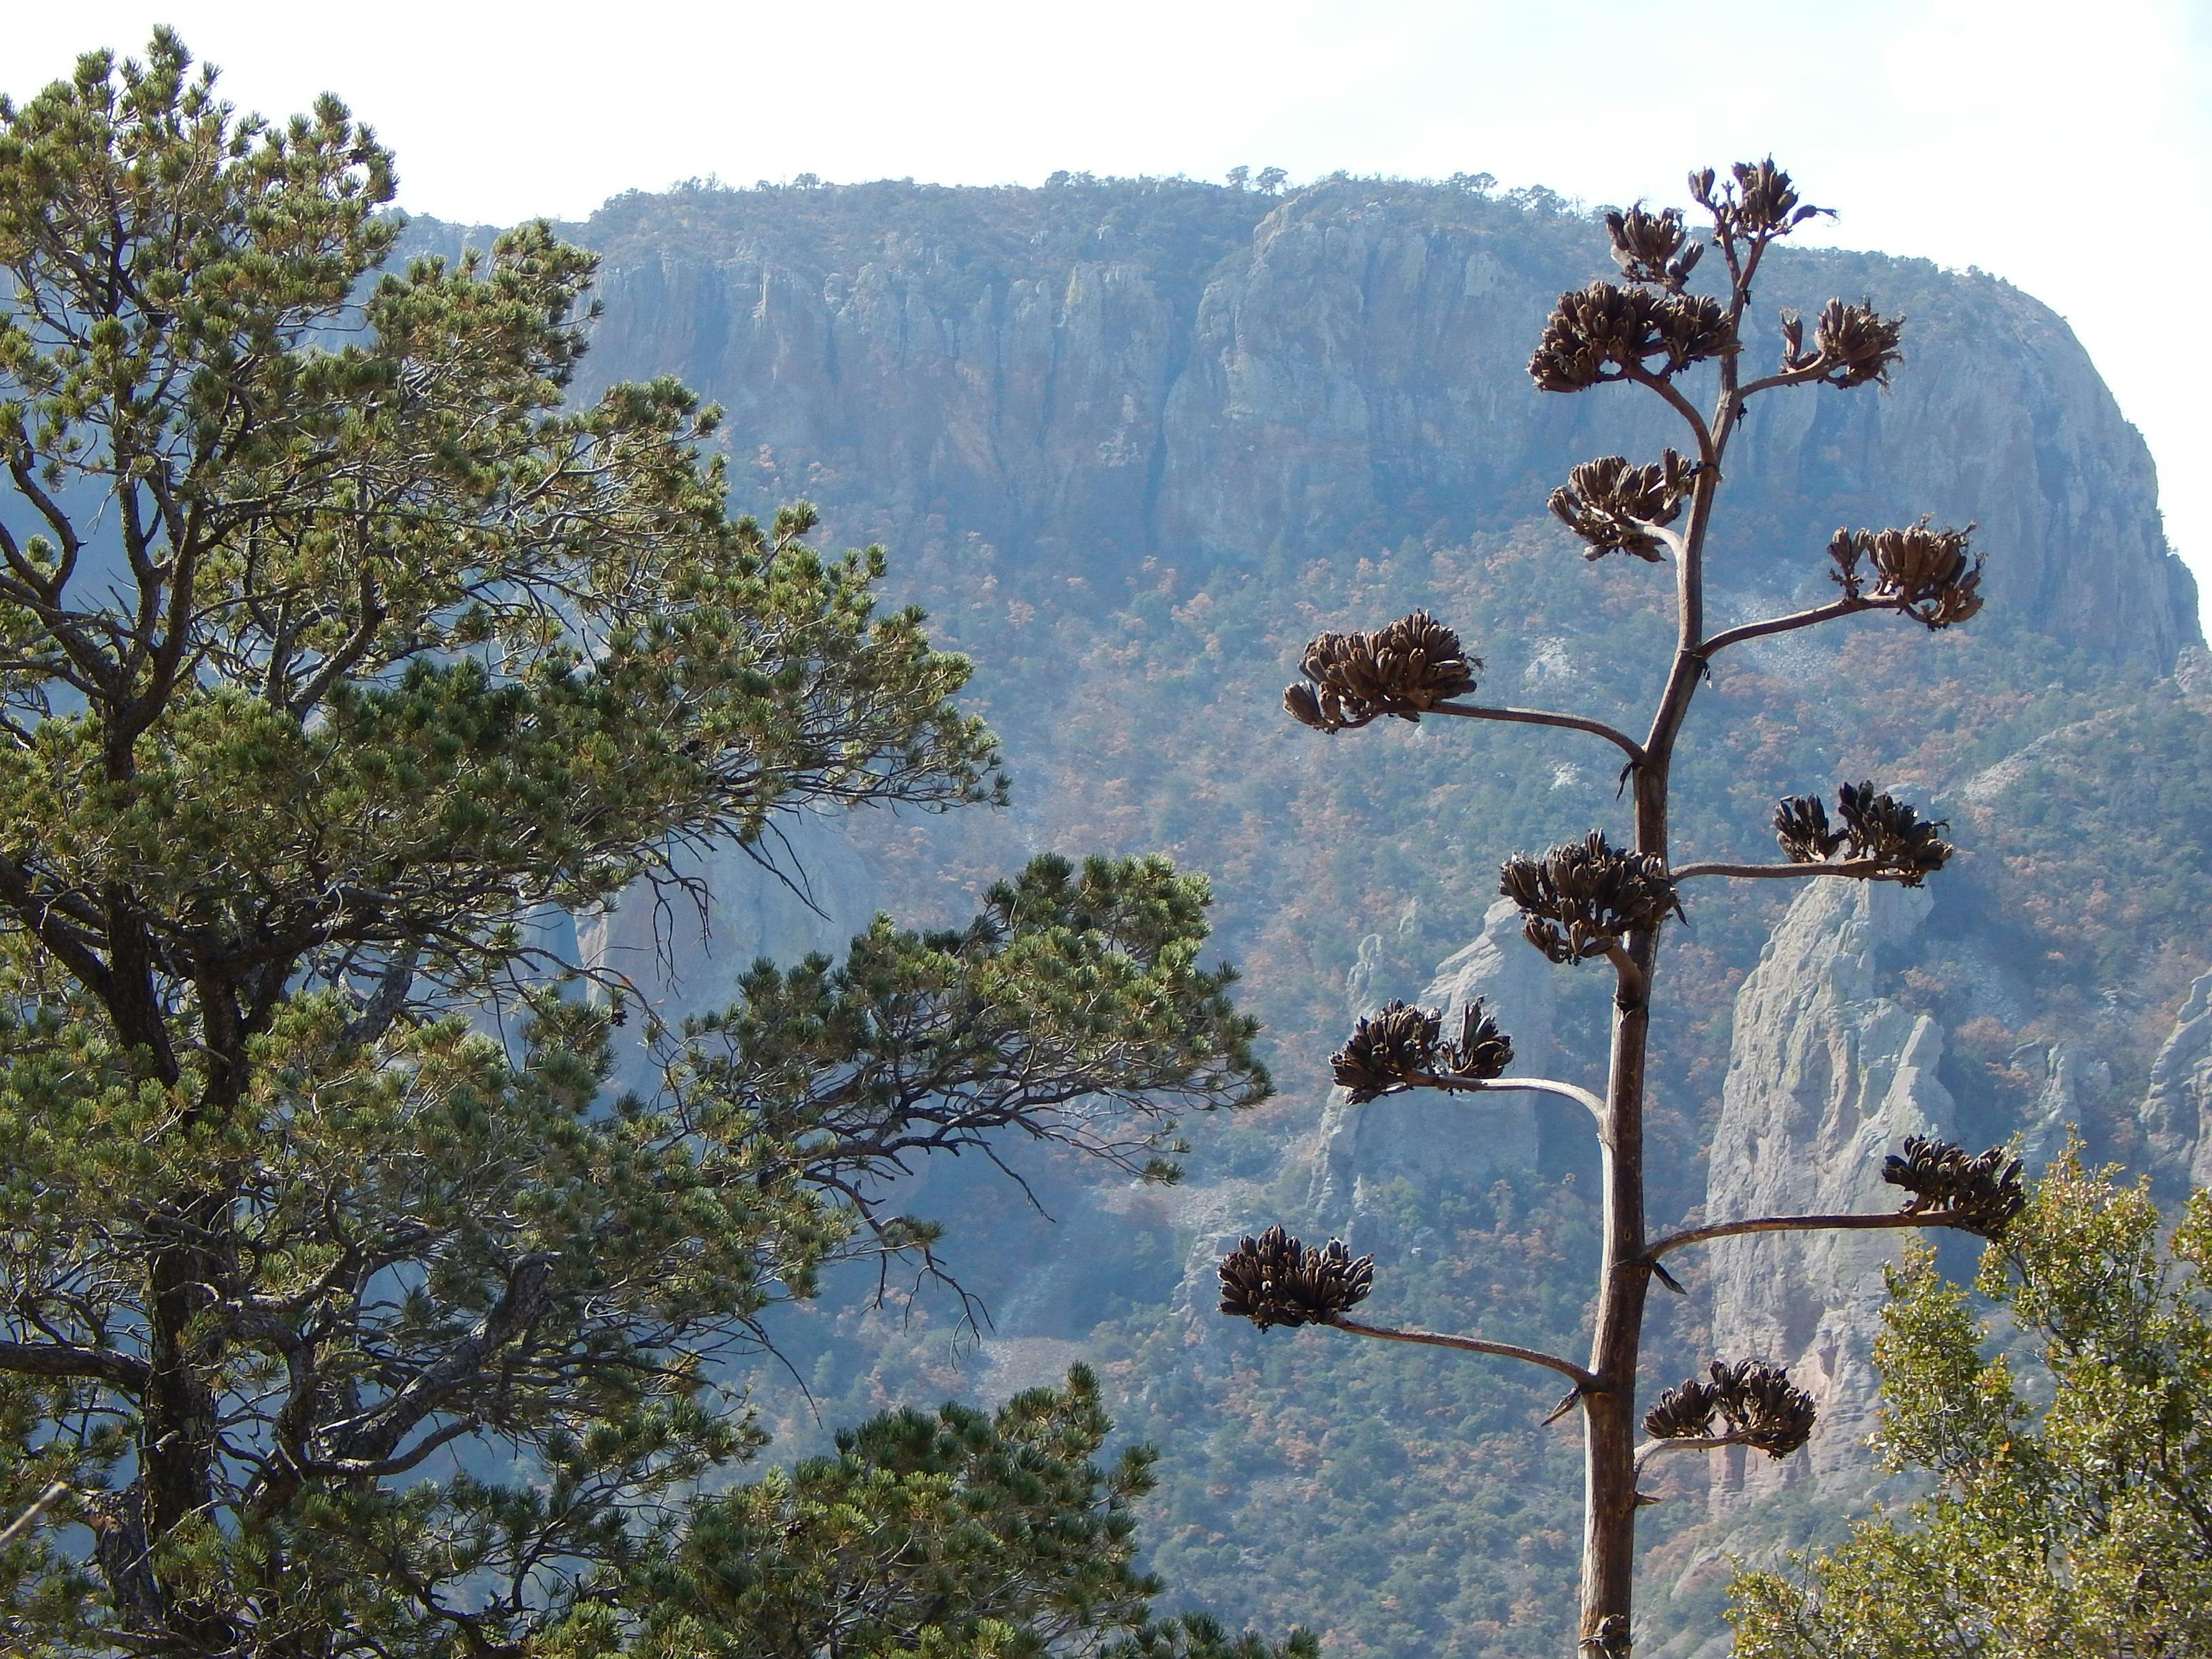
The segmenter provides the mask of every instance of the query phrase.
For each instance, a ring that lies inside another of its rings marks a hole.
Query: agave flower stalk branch
[[[1528,1078],[1510,1078],[1492,1079],[1465,1079],[1445,1074],[1438,1076],[1427,1085],[1454,1092],[1534,1092],[1555,1096],[1579,1104],[1598,1119],[1603,1116],[1603,1101],[1593,1091],[1555,1079]]]
[[[1973,1231],[1969,1218],[1946,1210],[1903,1212],[1821,1214],[1765,1217],[1706,1225],[1671,1235],[1653,1243],[1644,1253],[1644,1262],[1652,1263],[1675,1249],[1723,1238],[1766,1232],[1825,1231],[1863,1231],[1930,1227],[1954,1227]]]
[[[1607,949],[1605,955],[1616,969],[1618,979],[1617,1001],[1622,1008],[1642,1007],[1648,999],[1650,975],[1646,967],[1627,949],[1615,944]]]
[[[1737,396],[1740,403],[1762,392],[1819,381],[1838,367],[1838,359],[1825,351],[1807,362],[1757,379],[1741,387]]]
[[[1445,701],[1434,705],[1426,713],[1501,722],[1532,724],[1580,731],[1601,738],[1623,750],[1633,763],[1642,765],[1647,759],[1644,748],[1626,733],[1596,719],[1558,712],[1501,706],[1478,706]]]
[[[1594,1092],[1558,1080],[1541,1079],[1487,1079],[1447,1073],[1407,1074],[1403,1087],[1384,1091],[1377,1098],[1386,1098],[1419,1088],[1432,1089],[1442,1092],[1460,1093],[1526,1091],[1553,1095],[1574,1102],[1596,1115],[1602,1116],[1603,1103]]]
[[[1506,1092],[1531,1092],[1552,1095],[1577,1103],[1601,1121],[1604,1115],[1603,1101],[1593,1091],[1555,1079],[1528,1078],[1488,1079],[1448,1073],[1423,1073],[1407,1075],[1403,1087],[1383,1091],[1376,1098],[1387,1098],[1419,1087],[1450,1093]]]
[[[1476,1338],[1412,1329],[1398,1329],[1372,1325],[1340,1315],[1324,1322],[1352,1334],[1385,1340],[1442,1346],[1466,1352],[1511,1358],[1550,1369],[1574,1380],[1579,1391],[1588,1391],[1599,1386],[1595,1376],[1567,1358],[1523,1346]]]
[[[1847,597],[1803,611],[1726,629],[1711,636],[1694,647],[1695,655],[1705,659],[1730,647],[1755,639],[1814,626],[1869,611],[1898,608],[1895,605],[1875,599]]]
[[[1712,430],[1703,414],[1668,380],[1634,364],[1625,368],[1623,379],[1654,391],[1682,416],[1698,444],[1700,462],[1708,467],[1717,465],[1718,453]]]
[[[1639,1477],[1646,1462],[1656,1454],[1671,1450],[1708,1450],[1750,1444],[1750,1437],[1741,1433],[1726,1433],[1713,1436],[1650,1439],[1639,1445],[1634,1453],[1633,1462]],[[1645,1498],[1647,1503],[1659,1501]]]
[[[1892,867],[1875,858],[1824,862],[1815,861],[1763,865],[1708,862],[1684,866],[1670,872],[1676,882],[1698,877],[1719,877],[1743,879],[1785,878],[1819,876],[1843,877],[1873,881],[1905,881],[1909,873]]]

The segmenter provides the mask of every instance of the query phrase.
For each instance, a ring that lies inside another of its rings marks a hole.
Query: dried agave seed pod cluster
[[[1248,1318],[1262,1330],[1276,1325],[1294,1328],[1310,1323],[1326,1324],[1367,1297],[1372,1284],[1372,1255],[1352,1259],[1343,1242],[1333,1238],[1324,1249],[1306,1247],[1279,1225],[1271,1226],[1256,1239],[1248,1236],[1224,1258],[1219,1267],[1222,1314]]]
[[[1765,238],[1786,235],[1802,223],[1827,210],[1801,203],[1789,174],[1776,166],[1771,156],[1757,163],[1738,162],[1730,168],[1733,182],[1715,193],[1716,174],[1711,167],[1694,171],[1688,175],[1689,191],[1694,200],[1711,214],[1723,234],[1735,233]]]
[[[1787,858],[1793,863],[1820,863],[1831,860],[1846,839],[1842,831],[1832,830],[1823,801],[1814,796],[1794,796],[1782,799],[1772,818],[1778,842]]]
[[[1710,297],[1622,288],[1602,281],[1561,295],[1529,362],[1528,372],[1540,391],[1567,392],[1625,378],[1632,370],[1668,378],[1694,363],[1735,350],[1737,343],[1723,307]]]
[[[1843,821],[1850,855],[1875,859],[1885,870],[1899,874],[1905,885],[1919,885],[1925,875],[1943,868],[1954,849],[1940,837],[1948,821],[1921,819],[1914,808],[1886,793],[1875,793],[1869,780],[1844,785],[1838,790],[1838,812]]]
[[[1920,886],[1926,875],[1943,868],[1954,849],[1941,838],[1946,820],[1923,820],[1914,808],[1887,793],[1875,792],[1869,780],[1842,786],[1838,797],[1840,827],[1832,828],[1822,801],[1812,796],[1789,797],[1779,803],[1773,819],[1778,843],[1792,863],[1828,862],[1840,852],[1849,860],[1874,860],[1883,873],[1896,876],[1906,885]]]
[[[1911,1194],[1902,1212],[1910,1215],[1940,1211],[1954,1214],[1967,1230],[1995,1240],[2026,1205],[2021,1159],[2007,1158],[2004,1148],[1992,1148],[1972,1157],[1954,1143],[1929,1138],[1908,1137],[1901,1154],[1887,1158],[1882,1172],[1885,1182],[1904,1188]]]
[[[1626,278],[1632,283],[1656,285],[1671,293],[1680,293],[1686,277],[1701,257],[1703,244],[1686,234],[1682,213],[1674,208],[1651,214],[1639,202],[1626,211],[1607,211],[1604,220],[1613,244],[1613,256]]]
[[[1594,830],[1583,839],[1553,847],[1540,859],[1517,855],[1504,863],[1499,890],[1516,903],[1524,916],[1523,937],[1556,963],[1571,963],[1601,955],[1628,933],[1655,927],[1669,910],[1680,914],[1676,893],[1662,858],[1613,848],[1601,833]]]
[[[1465,1011],[1457,1042],[1440,1043],[1442,1013],[1395,1001],[1376,1013],[1359,1019],[1343,1049],[1330,1056],[1334,1082],[1348,1090],[1352,1103],[1365,1103],[1386,1093],[1425,1083],[1439,1076],[1485,1080],[1500,1076],[1514,1055],[1511,1042],[1486,1012],[1481,999],[1474,999]]]
[[[1421,713],[1474,688],[1481,660],[1466,654],[1455,633],[1423,611],[1417,611],[1379,629],[1346,634],[1324,633],[1309,644],[1300,665],[1306,679],[1286,689],[1283,700],[1285,711],[1302,723],[1322,731],[1357,728],[1386,714],[1416,721]]]
[[[1690,1439],[1708,1437],[1713,1431],[1717,1408],[1711,1388],[1702,1379],[1693,1377],[1664,1391],[1644,1418],[1644,1431],[1654,1439]]]
[[[1827,550],[1836,568],[1832,575],[1849,598],[1893,605],[1933,630],[1966,622],[1978,611],[1984,602],[1978,591],[1984,558],[1968,549],[1973,525],[1960,529],[1934,529],[1924,518],[1914,526],[1876,531],[1838,529]],[[1863,562],[1869,567],[1872,580],[1859,568]]]
[[[1806,1444],[1817,1418],[1816,1407],[1808,1392],[1790,1383],[1785,1368],[1759,1361],[1743,1360],[1725,1368],[1716,1361],[1711,1367],[1718,1410],[1729,1435],[1779,1460],[1790,1455]]]
[[[1881,318],[1869,302],[1852,306],[1833,298],[1827,301],[1815,323],[1814,348],[1809,353],[1803,349],[1802,320],[1795,312],[1784,310],[1782,326],[1785,344],[1784,368],[1794,371],[1826,364],[1820,381],[1847,390],[1870,381],[1888,385],[1888,370],[1899,360],[1904,317]]]
[[[1618,455],[1600,458],[1575,466],[1566,484],[1553,491],[1549,498],[1550,512],[1589,546],[1585,556],[1594,560],[1620,550],[1653,562],[1662,558],[1666,544],[1647,527],[1668,524],[1678,515],[1680,502],[1691,491],[1697,467],[1668,447],[1657,463],[1637,466]]]
[[[1711,1362],[1708,1379],[1692,1378],[1665,1392],[1644,1418],[1644,1430],[1655,1439],[1711,1438],[1717,1417],[1726,1438],[1759,1449],[1777,1460],[1790,1455],[1805,1444],[1816,1421],[1816,1408],[1808,1393],[1790,1382],[1786,1369],[1760,1361],[1745,1360],[1731,1364]]]

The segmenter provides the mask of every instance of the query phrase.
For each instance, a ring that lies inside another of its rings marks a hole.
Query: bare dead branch
[[[0,1549],[4,1549],[21,1540],[43,1515],[71,1490],[65,1482],[57,1480],[49,1484],[27,1508],[0,1530]]]

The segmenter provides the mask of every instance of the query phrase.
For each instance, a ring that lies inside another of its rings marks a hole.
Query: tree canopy
[[[1966,1288],[1946,1280],[1924,1245],[1893,1270],[1876,1358],[1884,1384],[1878,1447],[1890,1469],[1924,1471],[1938,1490],[1899,1515],[1875,1515],[1835,1552],[1796,1561],[1794,1571],[1741,1572],[1732,1587],[1737,1652],[1752,1659],[2011,1659],[2058,1653],[2153,1658],[2203,1653],[2212,1641],[2212,1192],[2194,1193],[2168,1243],[2145,1186],[2121,1186],[2113,1170],[2088,1171],[2071,1150],[2035,1186],[2025,1211],[1984,1253],[1973,1287],[1990,1311],[1978,1312]]]
[[[880,920],[845,959],[756,969],[725,1013],[652,1036],[659,1081],[641,1096],[609,1087],[624,987],[564,959],[561,921],[640,882],[682,884],[678,848],[760,842],[778,813],[878,803],[936,810],[1003,796],[994,739],[954,703],[969,665],[931,646],[918,611],[878,611],[882,550],[819,556],[803,504],[766,526],[727,514],[713,411],[672,380],[617,386],[585,407],[563,401],[591,318],[592,257],[532,225],[459,260],[380,270],[395,237],[391,157],[334,98],[279,125],[236,115],[170,33],[137,63],[97,54],[23,105],[0,107],[0,1421],[13,1447],[0,1501],[68,1492],[5,1556],[8,1645],[36,1653],[487,1655],[653,1648],[648,1617],[681,1607],[693,1651],[749,1651],[715,1620],[797,1603],[814,1562],[733,1599],[711,1588],[750,1526],[834,1508],[835,1525],[945,1530],[948,1561],[982,1547],[952,1516],[980,1491],[1035,1512],[1006,1526],[1007,1589],[871,1617],[868,1651],[1018,1654],[1121,1630],[1146,1653],[1231,1654],[1206,1621],[1152,1625],[1122,1516],[1139,1469],[1091,1466],[1106,1427],[1088,1382],[981,1417],[893,1418],[859,1431],[842,1463],[700,1504],[759,1437],[714,1366],[842,1256],[931,1253],[932,1225],[896,1213],[892,1182],[918,1158],[1026,1133],[1165,1176],[1178,1109],[1252,1103],[1268,1091],[1224,968],[1202,968],[1207,889],[1158,859],[1040,860],[994,890],[967,929],[919,935]],[[1087,1542],[1079,1562],[1036,1530]]]

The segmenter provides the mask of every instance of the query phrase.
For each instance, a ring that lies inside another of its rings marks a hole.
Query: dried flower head
[[[1955,849],[1941,837],[1948,822],[1922,819],[1914,808],[1865,781],[1841,786],[1838,798],[1838,828],[1832,828],[1823,802],[1814,797],[1789,797],[1779,803],[1774,818],[1778,843],[1793,863],[1826,863],[1841,854],[1849,861],[1874,860],[1879,874],[1896,878],[1907,885],[1919,886],[1927,875],[1942,868]]]
[[[1222,1260],[1219,1269],[1222,1313],[1251,1319],[1260,1328],[1330,1323],[1340,1314],[1364,1299],[1372,1287],[1372,1256],[1352,1258],[1342,1241],[1333,1239],[1322,1249],[1306,1247],[1276,1224],[1255,1238],[1248,1236]]]
[[[1984,559],[1968,550],[1973,527],[1934,529],[1924,518],[1914,526],[1877,531],[1838,529],[1827,550],[1836,568],[1832,574],[1847,596],[1892,605],[1933,629],[1948,627],[1971,618],[1983,605],[1978,588]],[[1871,580],[1859,568],[1863,562],[1870,567]]]
[[[1716,173],[1710,168],[1693,170],[1688,176],[1688,189],[1692,199],[1711,214],[1723,235],[1768,239],[1785,235],[1809,219],[1829,211],[1801,202],[1790,177],[1769,157],[1759,162],[1739,162],[1731,168],[1732,181],[1716,191]]]
[[[1788,1456],[1806,1444],[1818,1415],[1810,1394],[1790,1382],[1786,1368],[1756,1360],[1743,1360],[1729,1366],[1715,1361],[1710,1367],[1715,1405],[1730,1437],[1764,1451],[1777,1460]]]
[[[1823,802],[1815,796],[1785,797],[1778,805],[1773,819],[1778,842],[1790,861],[1800,863],[1824,862],[1832,858],[1845,840],[1843,831],[1832,830]]]
[[[1810,1395],[1789,1382],[1786,1369],[1759,1361],[1744,1360],[1730,1365],[1713,1361],[1707,1379],[1692,1377],[1666,1391],[1644,1418],[1644,1429],[1655,1440],[1722,1438],[1760,1449],[1777,1459],[1787,1456],[1807,1443],[1817,1413]]]
[[[1654,562],[1662,557],[1666,545],[1649,527],[1668,524],[1678,515],[1680,501],[1691,490],[1697,467],[1668,447],[1657,463],[1638,466],[1617,455],[1600,458],[1575,466],[1566,484],[1551,493],[1549,510],[1589,545],[1588,558],[1596,559],[1613,550],[1622,550]]]
[[[1395,1001],[1378,1012],[1358,1020],[1344,1048],[1330,1056],[1334,1081],[1349,1091],[1352,1103],[1362,1103],[1401,1089],[1433,1084],[1440,1079],[1489,1080],[1501,1075],[1514,1054],[1510,1041],[1486,1012],[1481,999],[1474,999],[1465,1008],[1457,1042],[1440,1042],[1442,1013]]]
[[[1735,217],[1742,229],[1752,234],[1784,234],[1820,210],[1802,205],[1791,179],[1770,156],[1757,163],[1738,162],[1731,168],[1735,187]]]
[[[1604,219],[1613,246],[1613,256],[1628,282],[1659,286],[1669,292],[1678,293],[1702,253],[1702,243],[1686,234],[1681,211],[1670,208],[1654,215],[1645,210],[1640,201],[1625,212],[1608,211]]]
[[[1735,349],[1735,340],[1723,308],[1710,297],[1651,291],[1601,282],[1560,295],[1528,368],[1540,391],[1573,392],[1638,372],[1668,378],[1692,364]]]
[[[1905,1188],[1911,1195],[1902,1209],[1908,1215],[1945,1211],[1959,1218],[1963,1226],[1988,1238],[1997,1238],[2026,1204],[2021,1162],[1998,1146],[1971,1157],[1955,1144],[1929,1138],[1908,1137],[1904,1143],[1902,1156],[1893,1154],[1885,1160],[1883,1180]]]
[[[1515,855],[1502,868],[1500,890],[1522,911],[1524,937],[1556,963],[1575,963],[1603,954],[1629,933],[1654,928],[1670,909],[1680,913],[1676,894],[1662,858],[1613,848],[1601,832],[1592,831],[1583,839],[1555,846],[1540,858]]]
[[[1886,793],[1875,793],[1869,780],[1840,787],[1838,800],[1849,857],[1875,860],[1886,872],[1896,873],[1905,885],[1919,885],[1925,875],[1943,868],[1954,849],[1940,836],[1948,822],[1921,819],[1915,809]]]
[[[1283,696],[1285,710],[1302,723],[1327,732],[1358,727],[1386,714],[1416,721],[1421,713],[1474,688],[1481,661],[1465,653],[1455,633],[1419,610],[1379,629],[1350,634],[1324,633],[1308,645],[1300,665],[1307,681],[1289,687]]]
[[[1664,1391],[1643,1419],[1645,1432],[1655,1439],[1705,1438],[1711,1435],[1717,1407],[1711,1385],[1703,1379],[1693,1377]]]
[[[1784,367],[1794,371],[1821,367],[1820,382],[1847,389],[1871,381],[1887,386],[1889,369],[1900,359],[1899,346],[1905,319],[1902,316],[1883,318],[1872,308],[1871,302],[1849,306],[1837,298],[1827,301],[1815,324],[1813,350],[1804,349],[1802,321],[1795,312],[1783,312]]]

